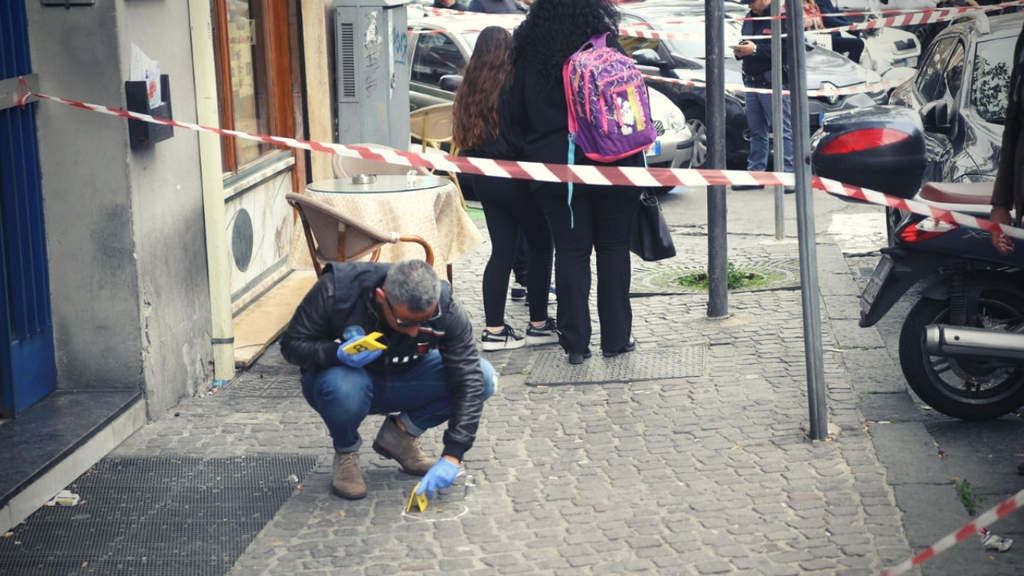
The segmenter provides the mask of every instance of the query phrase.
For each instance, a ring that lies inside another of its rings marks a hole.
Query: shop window
[[[291,92],[291,54],[288,23],[288,2],[277,0],[214,0],[212,4],[214,29],[215,59],[221,127],[252,133],[291,136],[295,136]],[[275,145],[233,137],[224,137],[222,144],[222,160],[224,173],[235,173],[279,148]]]

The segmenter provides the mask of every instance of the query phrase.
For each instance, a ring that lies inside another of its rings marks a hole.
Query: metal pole
[[[725,114],[724,31],[724,0],[707,0],[705,21],[707,70],[706,101],[707,105],[705,122],[707,133],[708,155],[708,168],[720,170],[726,168],[725,139]],[[725,186],[708,186],[708,280],[709,286],[708,317],[722,317],[728,315],[727,240],[727,214]]]
[[[784,156],[783,108],[782,98],[783,82],[783,62],[781,30],[781,21],[774,17],[771,22],[772,86],[772,122],[774,171],[779,172],[784,170],[783,160]],[[785,238],[784,212],[784,188],[780,186],[774,186],[774,197],[775,236],[778,241]],[[776,17],[780,14],[780,0],[772,0],[771,7],[771,16]]]
[[[823,440],[827,434],[827,418],[823,368],[823,355],[821,337],[819,291],[816,254],[814,216],[810,185],[811,179],[809,145],[809,122],[807,97],[802,4],[800,0],[786,0],[787,13],[789,62],[789,76],[791,93],[793,149],[795,174],[796,210],[798,230],[805,355],[809,407],[810,435],[813,440]]]

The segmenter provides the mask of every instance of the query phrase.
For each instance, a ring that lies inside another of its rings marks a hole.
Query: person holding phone
[[[280,341],[281,353],[288,362],[300,366],[302,391],[309,405],[324,419],[335,449],[332,486],[337,495],[350,500],[364,497],[368,491],[357,462],[362,441],[357,429],[369,413],[387,415],[371,447],[382,456],[396,460],[406,473],[423,477],[418,491],[430,495],[451,485],[460,470],[461,461],[474,442],[484,401],[495,392],[497,375],[492,365],[479,357],[468,313],[453,299],[451,286],[438,278],[432,267],[422,260],[407,260],[392,264],[361,262],[329,264],[296,310]],[[435,461],[426,456],[417,443],[422,432],[448,421],[441,458]],[[359,345],[370,334],[380,346]]]
[[[749,19],[769,15],[771,0],[751,0],[749,11],[742,27],[743,43],[733,47],[734,58],[742,61],[743,82],[746,87],[758,89],[772,89],[771,75],[772,57],[770,38],[746,38],[752,36],[765,36],[771,34],[770,22]],[[770,91],[764,92],[749,91],[745,96],[745,107],[750,135],[750,146],[747,163],[748,171],[762,171],[766,170],[769,151],[769,135],[772,124],[772,95]],[[792,136],[790,118],[790,98],[783,95],[783,114],[784,152],[783,167],[786,172],[793,172]],[[733,186],[733,189],[758,188],[762,186]],[[774,161],[774,169],[779,170],[777,157]],[[786,72],[784,68],[783,83],[786,88]]]

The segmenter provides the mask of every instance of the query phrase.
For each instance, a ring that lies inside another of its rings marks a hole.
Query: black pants
[[[844,37],[838,32],[831,33],[832,41],[832,51],[844,54],[853,62],[859,63],[864,47],[864,42],[860,38],[854,37]]]
[[[590,259],[592,251],[596,252],[598,313],[601,335],[601,349],[609,351],[619,351],[628,343],[631,333],[632,314],[629,298],[630,277],[629,232],[632,217],[639,204],[640,189],[605,186],[575,185],[572,206],[574,226],[570,228],[570,212],[567,203],[567,186],[563,183],[539,183],[536,190],[552,233],[556,250],[555,273],[558,293],[557,316],[561,345],[568,352],[582,352],[588,350],[592,331],[589,304],[591,285]]]
[[[527,294],[531,321],[538,322],[546,320],[552,264],[552,240],[545,217],[527,182],[517,180],[464,174],[458,176],[463,186],[469,185],[482,205],[492,246],[491,253],[483,275],[483,299],[486,326],[501,326],[505,324],[505,308],[510,274],[516,249],[518,234],[522,233],[528,248]]]

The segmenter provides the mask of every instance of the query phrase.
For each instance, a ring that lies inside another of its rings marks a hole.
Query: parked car
[[[893,91],[889,104],[910,107],[922,115],[928,150],[928,161],[925,177],[927,181],[953,182],[994,180],[998,165],[1015,40],[1024,24],[1024,14],[1020,13],[990,17],[978,13],[971,18],[951,25],[937,35],[927,51],[915,76]]]
[[[860,38],[864,41],[865,49],[861,57],[861,64],[878,73],[887,81],[897,82],[904,80],[911,75],[916,68],[922,51],[922,45],[918,37],[912,32],[893,27],[881,27],[860,31]],[[868,18],[876,19],[881,17],[876,13]]]
[[[908,78],[916,67],[923,46],[912,32],[893,27],[883,27],[860,31],[859,35],[864,43],[864,50],[859,63],[866,68],[875,71],[888,81],[899,82]],[[687,7],[702,15],[705,8],[704,0],[635,0],[629,3],[633,10],[654,6]],[[848,17],[852,21],[882,18],[880,5],[877,0],[850,0],[862,4],[857,10],[866,14]],[[749,7],[744,3],[727,0],[724,4],[725,17],[730,18],[739,18],[744,16]],[[905,1],[909,4],[909,0],[891,0],[896,2]],[[934,0],[925,0],[930,2],[934,8]],[[850,33],[842,32],[847,37]]]
[[[909,140],[898,135],[912,133],[916,129],[906,118],[911,113],[923,133],[925,163],[922,174],[904,174],[912,182],[986,182],[994,180],[998,167],[1014,45],[1024,20],[1024,13],[989,18],[980,13],[969,20],[954,24],[939,33],[928,49],[915,76],[893,92],[889,106],[870,111],[827,115],[821,129],[811,139],[811,150],[821,150],[838,137],[847,140],[837,149],[848,150],[858,158],[815,153],[812,165],[817,173],[842,174],[841,181],[907,197],[913,196],[917,187],[902,185],[897,178],[888,183],[876,179],[890,173],[880,168],[911,154],[905,147]],[[864,128],[863,133],[885,141],[885,146],[876,141],[866,155],[858,151],[868,144],[856,142],[857,134],[848,135],[852,126]],[[903,211],[886,208],[886,223],[890,236],[907,214]],[[878,170],[873,170],[864,162],[877,164]]]
[[[488,25],[504,25],[512,29],[521,20],[521,16],[500,14],[415,17],[410,11],[410,52],[412,56],[410,68],[410,107],[414,110],[420,107],[454,100],[454,89],[461,80],[461,74],[469,59],[480,31]],[[683,113],[672,101],[655,90],[650,90],[651,114],[659,136],[647,153],[648,165],[653,167],[684,168],[689,166],[694,144],[694,138]]]
[[[692,18],[704,15],[704,3],[685,0],[677,0],[673,3],[649,2],[622,4],[623,25],[675,33],[676,37],[662,40],[631,38],[622,38],[624,46],[641,64],[649,67],[651,71],[666,77],[703,83],[706,78],[704,24]],[[880,82],[881,78],[876,72],[864,68],[837,53],[815,46],[808,46],[806,57],[807,89],[812,90],[827,88],[854,88]],[[683,112],[697,140],[691,166],[702,167],[706,159],[705,116],[705,88],[701,86],[692,87],[666,83],[660,86],[651,85],[667,94]],[[749,147],[743,92],[726,90],[726,131],[727,167],[737,169],[744,168]],[[823,113],[853,108],[872,106],[885,101],[885,89],[848,95],[816,96],[808,99],[811,130],[816,129]],[[742,64],[727,50],[725,54],[725,84],[742,85]],[[725,45],[737,44],[741,37],[739,21],[727,21],[725,28]],[[745,15],[747,8],[734,2],[726,2],[726,15],[733,17]]]

